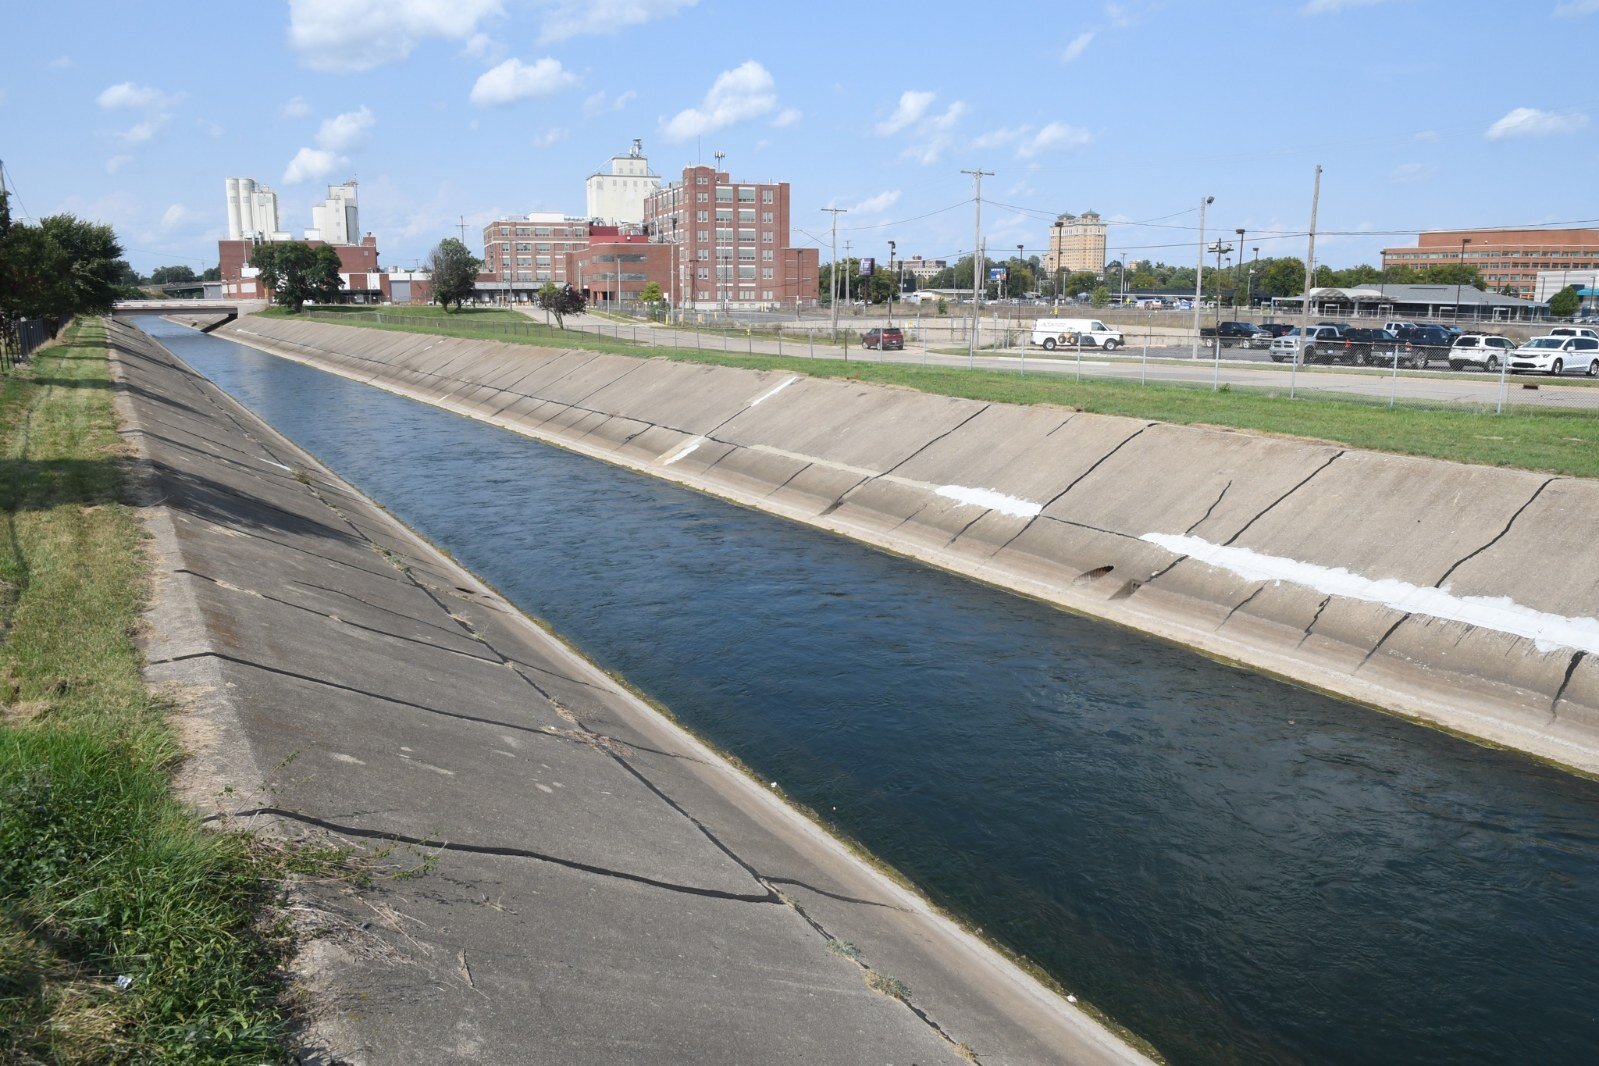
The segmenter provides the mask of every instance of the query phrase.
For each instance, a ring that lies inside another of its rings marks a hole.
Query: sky
[[[225,178],[252,177],[279,192],[281,226],[299,236],[330,182],[359,179],[361,227],[377,236],[382,265],[411,268],[465,220],[468,246],[480,251],[485,222],[535,210],[585,214],[584,180],[640,138],[653,170],[668,181],[719,151],[734,180],[790,182],[793,243],[830,250],[830,207],[839,207],[838,252],[878,257],[959,258],[974,246],[974,170],[983,170],[981,227],[991,257],[1043,254],[1054,216],[1096,209],[1109,224],[1108,257],[1194,263],[1201,200],[1212,195],[1206,231],[1244,239],[1248,254],[1304,256],[1316,165],[1322,166],[1316,260],[1336,268],[1370,262],[1422,229],[1591,223],[1599,212],[1599,102],[1586,83],[1599,26],[1599,0],[1133,0],[995,5],[814,3],[782,6],[738,0],[295,0],[247,4],[58,1],[14,5],[4,21],[11,46],[0,72],[0,154],[14,214],[34,218],[65,212],[113,224],[135,268],[214,265],[226,225]]]

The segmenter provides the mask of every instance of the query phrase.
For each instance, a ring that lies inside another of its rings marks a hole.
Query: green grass
[[[23,1063],[253,1063],[283,1061],[279,934],[259,920],[280,873],[277,861],[246,837],[207,831],[169,792],[169,775],[180,754],[164,721],[167,708],[145,688],[134,638],[149,576],[136,515],[123,503],[125,450],[116,432],[101,325],[75,325],[67,342],[38,352],[33,365],[0,380],[0,1061]]]
[[[1052,405],[1155,421],[1216,426],[1268,434],[1314,439],[1364,449],[1586,477],[1599,477],[1599,411],[1510,409],[1503,415],[1457,405],[1411,405],[1393,408],[1360,399],[1286,398],[1286,375],[1281,389],[1211,391],[1209,387],[1161,383],[1149,384],[1104,380],[1076,382],[1061,374],[1020,377],[1016,373],[836,359],[737,354],[706,349],[650,347],[548,327],[516,312],[496,309],[471,309],[445,317],[433,308],[383,308],[383,325],[358,318],[364,308],[321,311],[324,318],[349,316],[349,325],[514,342],[546,347],[575,348],[739,367],[806,373],[816,377],[845,378],[991,402]]]

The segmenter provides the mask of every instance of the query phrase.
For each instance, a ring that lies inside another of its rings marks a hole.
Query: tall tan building
[[[1097,212],[1090,210],[1081,215],[1063,214],[1051,225],[1049,236],[1049,250],[1044,259],[1044,267],[1049,273],[1087,271],[1098,274],[1103,272],[1106,260],[1106,227]]]

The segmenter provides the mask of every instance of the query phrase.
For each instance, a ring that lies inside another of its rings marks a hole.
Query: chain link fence
[[[1105,322],[1121,332],[1121,343],[1109,351],[1084,337],[1048,352],[1032,343],[1033,322],[1029,318],[914,315],[910,317],[842,316],[837,330],[829,317],[745,316],[686,312],[671,323],[648,315],[568,316],[564,332],[529,315],[526,321],[467,321],[454,317],[371,312],[308,312],[307,317],[346,323],[359,322],[453,332],[467,325],[481,335],[530,338],[585,334],[631,345],[740,354],[910,364],[1010,373],[1068,375],[1079,381],[1249,392],[1288,399],[1337,398],[1394,406],[1465,408],[1492,413],[1513,409],[1560,409],[1599,412],[1599,350],[1591,353],[1592,363],[1564,363],[1561,374],[1517,371],[1509,357],[1492,365],[1452,361],[1449,347],[1383,345],[1366,353],[1317,353],[1308,364],[1259,342],[1221,341],[1194,333],[1191,313],[1150,314],[1142,321]],[[891,326],[902,330],[904,349],[884,351],[864,346],[866,330]]]

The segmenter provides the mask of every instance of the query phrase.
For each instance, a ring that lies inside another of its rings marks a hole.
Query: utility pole
[[[973,280],[971,325],[968,338],[969,345],[968,366],[972,367],[974,363],[979,310],[978,301],[981,267],[980,259],[981,235],[981,177],[986,176],[994,176],[994,172],[987,172],[980,169],[972,170],[963,169],[961,173],[973,176],[975,185],[974,196],[975,211],[973,257]]]
[[[466,225],[464,221],[464,214],[459,216],[459,227],[461,234],[461,241],[463,245],[466,243]]]
[[[895,254],[897,245],[895,241],[891,239],[887,242],[890,250],[889,265],[889,272],[893,275],[895,268]],[[888,318],[887,325],[892,326],[893,305],[898,292],[891,292],[889,297]]]
[[[844,292],[844,298],[847,305],[851,299],[850,288],[851,248],[851,241],[846,238],[845,247]]]
[[[1206,196],[1201,200],[1199,210],[1199,236],[1195,295],[1193,303],[1193,334],[1191,358],[1197,360],[1199,347],[1203,260],[1206,247],[1204,241],[1204,232],[1206,207],[1214,201],[1214,196]]]
[[[1309,326],[1309,305],[1311,289],[1313,285],[1315,268],[1314,257],[1315,238],[1319,203],[1319,189],[1322,166],[1318,164],[1315,169],[1312,210],[1308,238],[1308,244],[1305,268],[1305,279],[1299,331],[1299,346],[1291,365],[1290,388],[1290,399],[1294,398],[1297,367],[1303,358]]]
[[[830,288],[831,330],[832,338],[836,339],[838,315],[838,270],[837,247],[837,214],[846,213],[848,209],[836,208],[824,208],[822,211],[832,213]]]

